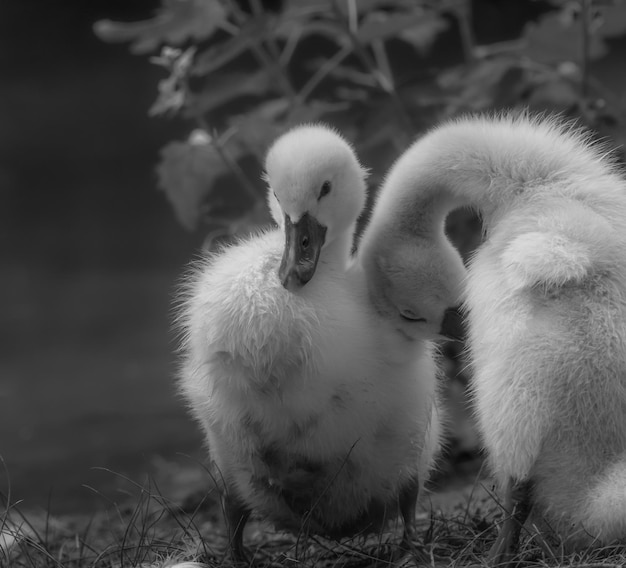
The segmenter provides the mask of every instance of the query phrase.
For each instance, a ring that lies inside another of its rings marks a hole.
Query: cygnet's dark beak
[[[285,214],[285,233],[286,241],[279,272],[279,277],[282,285],[287,289],[297,289],[309,282],[315,273],[321,249],[325,241],[326,227],[322,225],[313,217],[306,212],[296,223],[292,223],[289,217]]]
[[[463,318],[459,307],[454,307],[446,310],[441,324],[441,328],[438,334],[444,337],[450,339],[462,341],[465,337],[465,331],[463,323]]]

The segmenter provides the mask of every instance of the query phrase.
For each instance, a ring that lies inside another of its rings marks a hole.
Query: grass
[[[216,493],[212,491],[185,503],[167,498],[153,479],[142,485],[124,477],[128,489],[120,501],[101,495],[103,507],[91,515],[52,516],[49,511],[23,512],[18,504],[10,505],[0,517],[0,566],[9,568],[212,568],[233,566],[227,555],[227,542]],[[487,566],[487,552],[496,535],[496,522],[501,516],[498,504],[484,481],[431,494],[417,519],[425,558],[417,560],[399,550],[401,527],[399,523],[379,534],[356,538],[339,543],[316,538],[275,532],[261,522],[250,522],[246,533],[246,545],[255,565],[264,567],[309,566],[328,568],[363,568],[391,566],[474,567]],[[526,535],[521,546],[518,566],[533,568],[560,566],[583,568],[614,568],[626,566],[626,549],[622,547],[596,549],[567,556],[555,548],[542,547],[533,535]]]

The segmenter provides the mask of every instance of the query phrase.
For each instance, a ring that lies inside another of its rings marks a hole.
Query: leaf
[[[101,20],[95,23],[94,31],[98,37],[105,41],[114,42],[132,41],[131,51],[139,54],[153,51],[162,43],[179,45],[189,39],[198,41],[209,38],[223,25],[227,22],[227,11],[218,0],[163,0],[162,6],[157,12],[154,18],[147,20],[135,22],[116,22],[109,20]]]
[[[339,100],[352,103],[362,102],[366,102],[368,100],[370,93],[369,91],[363,88],[349,87],[340,86],[335,89],[336,97]]]
[[[442,89],[456,93],[451,99],[452,108],[478,111],[493,107],[499,104],[506,106],[506,101],[515,102],[527,82],[527,77],[515,58],[501,57],[482,60],[470,67],[462,66],[441,74],[438,79],[438,84]]]
[[[361,14],[366,14],[382,8],[386,9],[387,11],[398,10],[408,10],[416,8],[416,0],[340,0],[338,3],[339,11],[346,16],[349,12],[349,3],[353,2],[357,10]]]
[[[324,116],[329,113],[338,112],[344,112],[349,108],[348,104],[340,102],[334,103],[317,100],[304,105],[299,106],[289,115],[285,124],[288,127],[294,126],[301,123],[313,123],[318,121]]]
[[[353,2],[358,12],[362,14],[367,13],[379,8],[394,9],[410,9],[415,7],[415,0],[338,0],[336,3],[335,0],[289,0],[285,12],[290,14],[306,15],[311,16],[323,14],[335,14],[335,5],[339,11],[344,16],[348,14],[350,10],[349,2]]]
[[[544,110],[548,109],[552,111],[561,112],[570,110],[575,107],[582,101],[577,86],[566,80],[555,78],[538,86],[533,91],[529,99],[528,103],[530,107]]]
[[[498,82],[507,70],[517,65],[515,59],[502,57],[482,60],[471,66],[463,66],[455,67],[439,75],[438,82],[441,88],[451,90],[462,90],[468,87],[483,89]]]
[[[152,105],[148,111],[148,116],[155,116],[170,113],[174,114],[180,110],[184,105],[187,99],[187,94],[185,90],[174,75],[170,76],[158,82],[158,96],[156,100]]]
[[[251,153],[262,159],[270,144],[281,132],[283,128],[282,124],[289,108],[289,103],[284,97],[264,102],[247,114],[235,117],[228,123],[236,129],[237,137],[232,143],[238,143],[244,153]]]
[[[424,17],[424,12],[420,11],[394,13],[390,15],[385,12],[372,12],[367,15],[358,31],[357,36],[361,42],[368,44],[376,40],[383,40],[398,36],[402,32],[423,23]]]
[[[285,7],[285,13],[290,13],[307,14],[312,15],[322,13],[331,10],[333,7],[333,0],[290,0]]]
[[[237,133],[231,144],[238,144],[240,154],[252,153],[262,161],[272,141],[288,128],[298,124],[316,122],[327,113],[339,110],[345,110],[346,105],[341,103],[325,103],[321,101],[317,101],[307,104],[303,104],[290,111],[290,105],[288,100],[284,98],[279,98],[262,103],[249,113],[236,117],[230,121],[229,125],[235,128]]]
[[[252,39],[243,28],[240,33],[225,41],[215,45],[210,48],[203,51],[196,56],[191,71],[191,75],[207,75],[227,64],[245,52],[252,44]]]
[[[515,106],[523,96],[523,92],[528,85],[528,75],[525,69],[520,66],[510,66],[504,69],[498,81],[494,83],[493,98],[493,104],[494,108],[510,108]]]
[[[277,88],[276,82],[267,69],[263,68],[251,73],[243,72],[222,73],[213,77],[200,92],[187,92],[188,106],[192,107],[195,115],[209,111],[244,96],[263,96]]]
[[[287,40],[296,32],[298,37],[302,39],[312,35],[317,35],[325,37],[341,45],[345,45],[349,40],[343,23],[337,20],[333,0],[292,0],[285,3],[285,7],[276,20],[271,23],[273,36],[278,39]]]
[[[297,27],[300,33],[301,39],[313,35],[318,35],[329,39],[340,45],[346,45],[349,41],[344,29],[339,22],[332,20],[315,20],[303,22],[292,21],[285,19],[281,19],[274,31],[275,36],[280,39],[287,39],[292,32]]]
[[[173,141],[164,146],[160,153],[161,160],[156,169],[159,188],[164,191],[173,208],[180,223],[188,230],[192,230],[197,227],[202,216],[202,205],[211,192],[218,177],[228,173],[228,168],[206,134],[198,135],[192,133],[188,141]]]
[[[430,48],[438,35],[449,27],[449,22],[438,14],[425,12],[423,16],[423,20],[409,28],[402,31],[398,34],[400,38],[410,44],[419,52],[424,55],[427,54]]]
[[[600,36],[612,38],[621,36],[626,34],[626,2],[621,1],[619,4],[605,7],[599,7],[600,26],[597,32]]]
[[[170,112],[178,112],[187,102],[188,96],[186,84],[186,80],[189,73],[189,69],[194,57],[196,48],[192,47],[184,51],[165,46],[162,50],[161,55],[151,58],[151,62],[159,65],[167,69],[170,73],[168,77],[159,81],[158,86],[158,98],[149,110],[149,115],[153,116]]]
[[[537,23],[528,24],[525,29],[524,34],[527,46],[522,50],[526,55],[537,62],[551,64],[567,61],[579,62],[582,57],[582,34],[580,22],[574,22],[574,25],[567,25],[560,13],[548,13]],[[589,54],[591,59],[598,59],[607,53],[607,47],[599,36],[590,34]]]
[[[346,65],[338,65],[329,72],[329,76],[330,76],[343,81],[348,81],[356,85],[373,88],[377,85],[377,82],[371,73],[362,71],[353,67]],[[324,61],[318,60],[314,60],[311,62],[313,67],[317,68]]]

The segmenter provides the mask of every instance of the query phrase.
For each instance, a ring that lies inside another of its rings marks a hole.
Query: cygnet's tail
[[[590,535],[598,539],[604,544],[609,544],[615,541],[626,541],[626,455],[610,466],[597,480],[586,497],[581,514],[581,524]]]

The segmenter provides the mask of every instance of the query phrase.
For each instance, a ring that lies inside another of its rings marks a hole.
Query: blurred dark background
[[[161,146],[173,139],[186,137],[191,127],[181,119],[150,118],[146,112],[156,98],[156,86],[164,71],[128,51],[128,45],[109,45],[96,38],[91,27],[99,18],[128,21],[148,18],[159,4],[156,0],[76,0],[59,3],[43,0],[1,0],[0,5],[0,230],[2,313],[0,324],[0,450],[5,472],[0,471],[0,490],[27,508],[50,504],[54,513],[88,508],[103,498],[83,484],[107,495],[115,492],[118,472],[141,482],[159,457],[180,462],[179,453],[202,457],[202,440],[174,389],[176,339],[171,330],[173,294],[180,275],[201,246],[204,234],[185,231],[175,218],[164,194],[158,190],[154,169]],[[479,40],[491,43],[517,36],[524,25],[547,10],[547,3],[531,1],[481,0],[474,2],[473,24]],[[616,39],[607,55],[594,63],[594,74],[624,103],[625,42]],[[462,58],[458,33],[453,27],[438,38],[427,65]],[[383,168],[371,153],[362,160],[371,168]],[[471,435],[468,450],[476,441]]]
[[[0,450],[7,472],[0,472],[0,491],[12,490],[12,500],[24,499],[24,506],[43,505],[51,497],[52,511],[86,507],[98,498],[80,484],[105,488],[116,484],[113,475],[89,469],[95,465],[131,475],[145,472],[154,454],[170,455],[199,449],[201,439],[175,395],[170,303],[177,277],[201,244],[201,236],[188,233],[177,223],[163,194],[156,190],[154,166],[161,146],[184,129],[177,121],[148,118],[147,110],[155,98],[155,86],[162,72],[121,45],[108,45],[95,38],[91,27],[98,18],[136,19],[148,17],[158,4],[155,0],[54,2],[27,0],[4,0],[0,4],[0,230],[2,311],[0,330]]]

